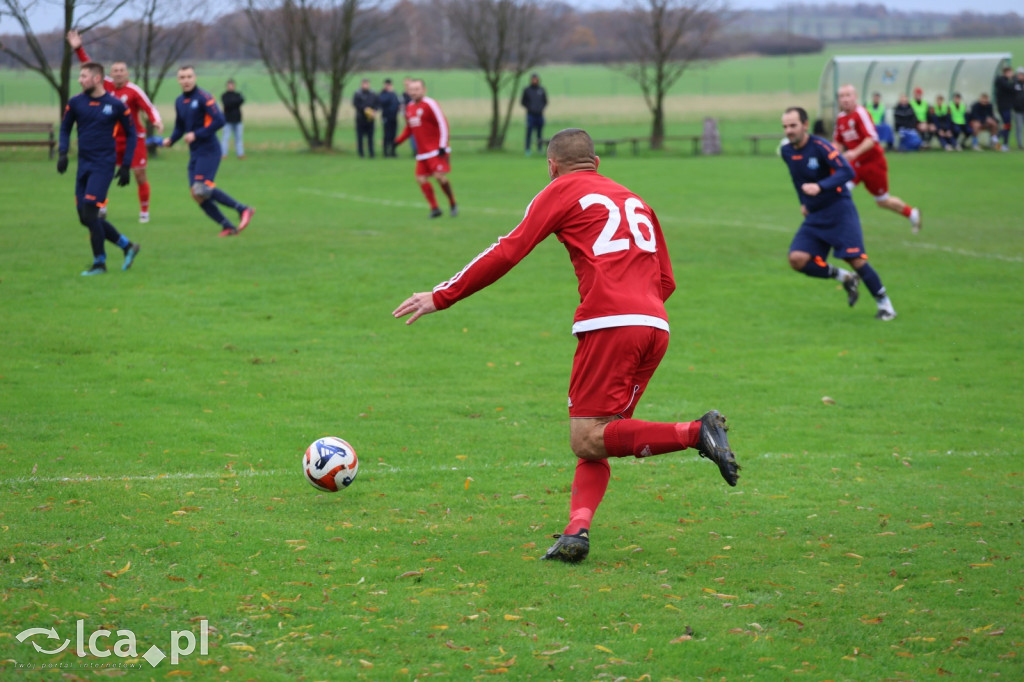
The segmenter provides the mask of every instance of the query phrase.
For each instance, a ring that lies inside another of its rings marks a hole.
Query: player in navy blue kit
[[[132,242],[104,218],[100,217],[100,206],[106,199],[110,184],[114,178],[116,165],[116,128],[120,123],[127,135],[126,162],[117,172],[118,186],[129,185],[136,135],[129,109],[123,102],[107,93],[104,86],[104,67],[98,63],[90,62],[82,65],[78,79],[83,91],[69,100],[61,122],[57,171],[62,174],[67,171],[71,129],[77,123],[79,156],[76,180],[76,205],[80,221],[89,230],[93,257],[93,264],[80,274],[87,276],[106,274],[105,239],[117,245],[125,252],[123,271],[130,268],[140,249],[139,245]]]
[[[858,301],[858,283],[862,280],[877,302],[876,318],[885,321],[893,319],[896,313],[878,274],[868,262],[859,217],[847,184],[854,179],[854,172],[843,156],[825,139],[809,134],[807,112],[799,107],[791,107],[782,115],[782,124],[788,143],[780,147],[780,154],[787,165],[799,198],[804,219],[790,246],[789,263],[793,269],[812,277],[836,279],[844,285],[850,307]],[[850,272],[827,263],[829,248],[854,269]]]
[[[189,144],[190,152],[188,171],[191,195],[207,215],[222,228],[219,237],[234,236],[246,228],[254,215],[254,209],[239,202],[215,186],[214,179],[221,160],[221,148],[215,132],[225,125],[224,115],[217,105],[215,96],[196,86],[196,75],[193,66],[182,66],[176,74],[183,93],[175,100],[176,120],[173,134],[162,142],[165,147],[169,147],[182,138]],[[239,223],[237,228],[223,215],[217,203],[239,211]]]

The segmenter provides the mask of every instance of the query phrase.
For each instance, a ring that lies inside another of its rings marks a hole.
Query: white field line
[[[745,228],[787,234],[795,233],[798,223],[786,226],[770,223],[724,220],[717,218],[703,218],[691,216],[681,218],[669,215],[659,214],[659,219],[663,225],[696,223],[734,228]],[[912,249],[919,249],[943,252],[965,257],[1013,263],[1024,263],[1024,257],[981,252],[918,241],[903,241],[902,246]],[[325,197],[361,203],[415,209],[423,209],[423,201],[404,201],[357,195],[347,193],[303,188],[298,191]],[[522,218],[522,212],[510,209],[501,209],[460,205],[460,212],[468,211],[493,215],[504,215]],[[515,226],[510,223],[509,230]]]

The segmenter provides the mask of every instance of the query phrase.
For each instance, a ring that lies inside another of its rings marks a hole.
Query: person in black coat
[[[395,144],[395,139],[397,132],[397,121],[401,103],[397,94],[394,90],[392,81],[389,77],[384,82],[383,90],[378,94],[378,101],[381,113],[381,118],[383,130],[383,156],[388,157],[396,157]]]
[[[371,90],[369,79],[362,79],[360,88],[353,97],[353,104],[355,111],[355,122],[357,141],[358,155],[364,158],[364,139],[367,143],[369,158],[375,158],[374,139],[374,130],[377,111],[380,107],[378,95]]]

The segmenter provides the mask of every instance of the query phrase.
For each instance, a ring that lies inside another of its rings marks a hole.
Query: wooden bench
[[[46,135],[48,139],[27,139],[23,137],[18,139],[0,139],[0,146],[49,146],[49,159],[55,158],[56,142],[53,123],[17,122],[0,122],[0,135],[17,135],[24,136],[33,134]]]
[[[633,155],[635,156],[639,155],[641,144],[649,143],[651,137],[646,136],[642,137],[603,138],[597,138],[593,140],[596,148],[599,145],[603,145],[605,155],[612,156],[616,155],[619,144],[629,144]],[[664,141],[690,141],[692,144],[693,154],[697,156],[700,152],[700,147],[703,137],[702,135],[675,135],[662,137]],[[550,140],[548,139],[542,139],[540,143],[542,147],[546,147]]]
[[[757,155],[759,151],[759,143],[763,140],[772,140],[777,144],[784,136],[780,133],[767,133],[763,134],[754,134],[745,136],[747,140],[749,140],[751,144],[751,152],[753,155]]]

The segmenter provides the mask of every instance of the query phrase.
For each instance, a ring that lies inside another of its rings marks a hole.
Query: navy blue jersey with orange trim
[[[854,171],[842,155],[831,143],[820,137],[811,135],[802,147],[796,149],[791,142],[783,145],[780,150],[781,157],[787,165],[801,204],[810,212],[816,212],[830,207],[840,201],[851,201],[850,191],[846,184],[854,179]],[[817,183],[821,188],[821,192],[815,196],[809,196],[802,191],[801,186],[806,183]]]
[[[190,151],[195,154],[221,154],[220,144],[215,132],[224,126],[225,119],[213,95],[198,87],[188,92],[183,93],[175,100],[176,120],[174,130],[171,136],[171,144],[175,143],[188,132],[195,133],[195,139],[190,145]]]
[[[70,144],[71,127],[77,124],[78,140],[79,168],[112,168],[116,163],[116,131],[119,123],[128,132],[124,159],[131,159],[134,152],[136,137],[130,110],[121,100],[105,92],[101,97],[93,97],[86,93],[81,93],[70,98],[66,107],[60,127],[59,154],[67,154]]]

